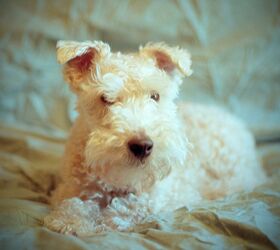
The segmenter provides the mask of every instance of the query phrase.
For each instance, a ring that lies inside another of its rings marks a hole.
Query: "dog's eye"
[[[157,102],[159,101],[160,97],[160,96],[157,92],[153,92],[151,95],[151,99],[152,99]]]
[[[110,101],[109,101],[104,94],[103,95],[102,94],[100,98],[103,103],[107,105],[111,105],[115,103]]]

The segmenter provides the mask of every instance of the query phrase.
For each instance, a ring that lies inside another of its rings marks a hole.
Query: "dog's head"
[[[99,41],[86,42],[59,41],[57,45],[58,62],[64,65],[64,77],[78,97],[77,108],[80,114],[80,118],[84,120],[90,132],[86,146],[85,157],[87,166],[94,169],[95,175],[107,183],[117,187],[133,187],[139,190],[144,190],[151,186],[155,181],[167,175],[173,167],[182,166],[186,157],[187,147],[187,140],[184,135],[180,119],[177,113],[177,107],[174,101],[178,94],[179,86],[182,82],[183,77],[191,75],[191,61],[189,53],[185,50],[177,48],[172,48],[162,43],[148,44],[140,49],[138,53],[128,54],[112,53],[108,44]]]

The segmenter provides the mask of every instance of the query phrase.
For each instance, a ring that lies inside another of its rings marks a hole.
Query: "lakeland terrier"
[[[57,54],[58,62],[64,65],[64,78],[78,98],[77,107],[79,115],[71,131],[66,148],[61,175],[62,180],[53,196],[54,211],[44,219],[46,224],[51,229],[62,232],[83,235],[106,230],[131,230],[134,225],[144,220],[147,215],[195,204],[204,199],[214,199],[243,190],[248,191],[265,180],[265,176],[257,158],[253,137],[240,120],[219,108],[190,103],[177,104],[175,101],[184,78],[192,74],[190,54],[186,50],[175,47],[170,47],[163,43],[150,43],[131,54],[112,53],[108,44],[98,41],[88,42],[59,41],[57,45]]]

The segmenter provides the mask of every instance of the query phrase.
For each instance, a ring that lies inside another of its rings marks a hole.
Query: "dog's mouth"
[[[140,168],[143,169],[147,167],[149,160],[150,159],[144,158],[136,158],[132,156],[131,156],[129,160],[129,166],[134,167]]]

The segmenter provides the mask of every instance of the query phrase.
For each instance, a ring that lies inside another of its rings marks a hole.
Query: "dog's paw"
[[[119,231],[132,231],[135,226],[143,221],[150,213],[149,202],[148,197],[144,196],[138,197],[130,193],[127,197],[117,197],[113,198],[110,204],[105,208],[101,208],[99,203],[91,200],[83,201],[78,198],[73,198],[65,200],[48,215],[44,219],[44,225],[50,229],[57,232],[79,236],[88,236],[94,233],[116,230]]]
[[[56,217],[52,214],[50,214],[44,218],[44,226],[45,226],[51,230],[57,232],[57,233],[68,234],[77,236],[77,234],[71,226],[70,224],[66,224],[68,223],[62,219],[64,218],[54,218]]]
[[[99,220],[100,210],[98,205],[92,201],[83,201],[78,198],[72,198],[63,201],[59,206],[55,207],[53,211],[48,215],[44,219],[44,225],[51,230],[61,233],[65,234],[69,234],[77,236],[85,236],[91,232],[99,232],[103,230],[99,225]]]

